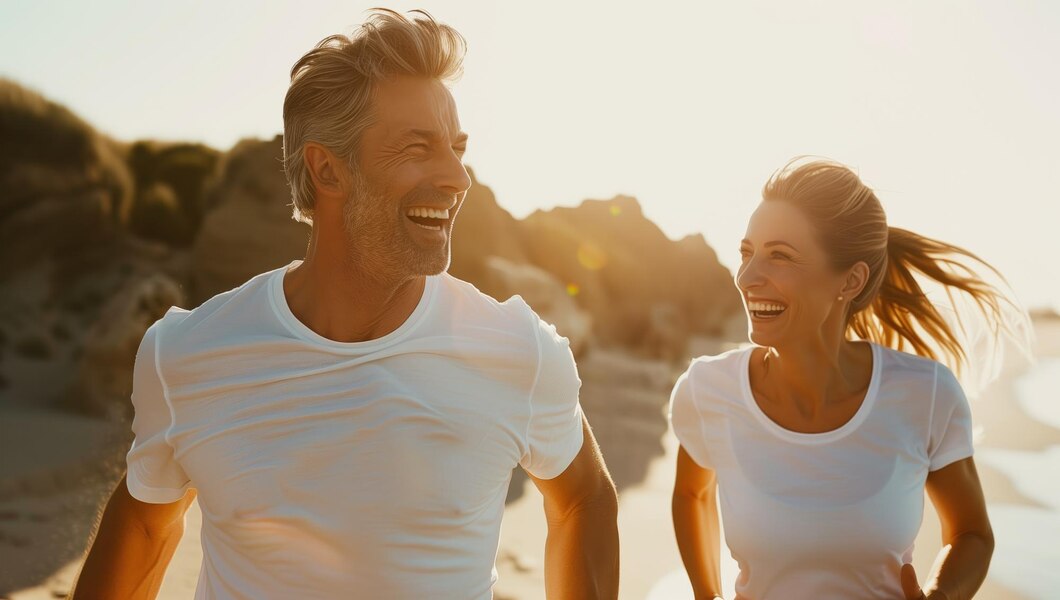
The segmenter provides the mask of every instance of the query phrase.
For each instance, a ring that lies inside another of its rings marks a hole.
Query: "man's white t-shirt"
[[[580,382],[567,340],[538,318],[519,296],[500,304],[449,274],[428,277],[420,303],[404,324],[381,339],[345,344],[318,336],[292,315],[282,290],[286,267],[257,276],[237,289],[216,296],[191,312],[173,308],[145,334],[136,359],[133,392],[135,440],[127,458],[129,492],[143,502],[167,503],[179,500],[190,486],[196,489],[202,513],[203,560],[196,599],[324,598],[491,598],[501,520],[512,471],[518,465],[540,479],[561,475],[582,446],[582,415],[578,399]]]
[[[926,474],[973,454],[970,409],[956,378],[946,367],[934,361],[872,344],[873,370],[867,394],[858,412],[840,428],[820,434],[793,433],[774,422],[756,404],[749,384],[749,361],[753,347],[694,360],[675,386],[671,400],[672,427],[683,448],[698,465],[716,472],[726,541],[740,571],[735,588],[740,597],[755,600],[806,598],[821,599],[903,598],[899,577],[901,565],[911,562],[913,544],[923,517]]]

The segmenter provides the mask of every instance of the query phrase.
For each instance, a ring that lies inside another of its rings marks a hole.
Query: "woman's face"
[[[783,347],[806,342],[838,330],[840,336],[845,328],[844,308],[851,298],[839,299],[849,279],[848,274],[834,269],[827,254],[816,238],[811,222],[797,207],[785,201],[763,201],[750,218],[740,249],[742,260],[734,280],[742,295],[749,322],[749,338],[754,344],[770,347]]]

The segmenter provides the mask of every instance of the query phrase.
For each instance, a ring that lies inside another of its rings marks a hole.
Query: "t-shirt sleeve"
[[[702,417],[696,404],[690,377],[694,363],[678,379],[672,391],[670,401],[670,422],[674,433],[681,445],[692,459],[700,466],[704,468],[713,468],[706,447],[706,441],[702,433]]]
[[[973,456],[973,443],[971,409],[965,395],[952,371],[943,365],[936,363],[935,374],[935,388],[928,449],[930,471],[936,471],[956,461]]]
[[[190,485],[190,480],[174,457],[173,447],[165,440],[165,434],[171,423],[171,412],[157,358],[159,321],[150,327],[142,339],[135,359],[132,398],[134,413],[132,428],[135,438],[127,457],[127,486],[131,495],[140,501],[157,504],[174,502],[182,498]]]
[[[538,364],[537,373],[530,396],[530,413],[527,435],[526,451],[519,464],[530,474],[539,479],[551,479],[563,473],[581,449],[583,442],[582,411],[579,400],[580,380],[568,339],[559,335],[554,327],[535,317],[535,332],[538,348]]]

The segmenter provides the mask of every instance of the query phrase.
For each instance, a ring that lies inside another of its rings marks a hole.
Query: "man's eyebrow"
[[[406,138],[412,137],[422,139],[433,142],[443,138],[440,133],[434,130],[420,129],[414,128],[404,131],[401,137]],[[456,138],[455,143],[460,144],[466,144],[468,139],[468,134],[464,132],[460,132]]]

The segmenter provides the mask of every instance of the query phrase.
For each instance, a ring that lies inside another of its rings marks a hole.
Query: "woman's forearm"
[[[971,599],[981,586],[986,577],[994,546],[993,536],[976,533],[964,533],[957,536],[942,548],[936,561],[929,579],[924,587],[924,592],[928,598],[938,598],[948,600],[964,600]]]
[[[689,577],[697,600],[710,600],[721,596],[720,567],[720,529],[715,495],[698,495],[676,491],[673,496],[672,507],[674,528],[682,560]]]

